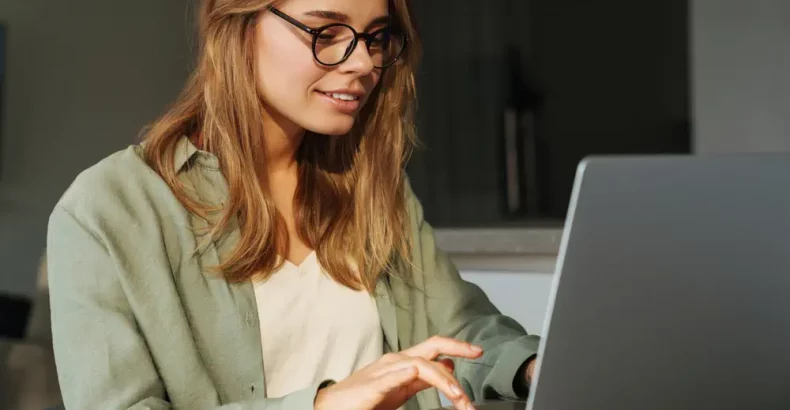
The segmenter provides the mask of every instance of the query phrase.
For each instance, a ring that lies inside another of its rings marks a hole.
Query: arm
[[[112,255],[113,250],[66,209],[58,206],[50,217],[48,235],[48,262],[52,315],[53,343],[60,385],[66,409],[140,409],[163,410],[172,408],[167,401],[167,392],[148,351],[143,337],[138,331],[133,313],[124,294]],[[318,385],[281,398],[232,403],[220,406],[215,398],[213,403],[199,402],[194,405],[208,405],[215,410],[312,410]]]
[[[504,398],[512,399],[523,398],[526,394],[525,372],[527,361],[533,359],[537,353],[539,337],[530,335],[513,319],[502,315],[479,287],[463,280],[447,255],[436,246],[433,229],[424,219],[421,205],[407,184],[408,204],[414,236],[413,251],[413,260],[418,270],[417,274],[423,276],[429,324],[432,333],[462,340],[481,346],[484,350],[483,358],[476,360],[457,360],[455,371],[457,378],[476,401],[487,399]]]

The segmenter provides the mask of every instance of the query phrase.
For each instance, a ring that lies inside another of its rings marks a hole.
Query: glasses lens
[[[404,48],[405,44],[405,38],[403,34],[387,29],[383,29],[373,33],[373,38],[367,44],[369,53],[373,61],[373,65],[377,67],[385,67],[390,65],[398,59]]]
[[[327,26],[319,32],[315,39],[314,51],[316,59],[321,63],[327,65],[335,65],[341,63],[354,51],[355,33],[351,27],[340,24]],[[389,66],[397,60],[403,51],[406,43],[405,36],[401,33],[385,28],[372,33],[372,37],[365,43],[374,66],[379,68]]]
[[[314,48],[315,56],[320,63],[328,65],[332,65],[337,64],[344,60],[353,51],[352,46],[355,39],[354,31],[350,27],[343,25],[331,25],[323,29],[316,37]]]

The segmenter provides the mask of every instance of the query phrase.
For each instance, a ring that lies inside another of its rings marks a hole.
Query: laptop
[[[790,409],[790,155],[769,154],[709,156],[594,157],[581,162],[577,172],[536,369],[536,380],[527,403],[493,403],[476,406],[481,410],[517,409],[538,410],[769,410]]]

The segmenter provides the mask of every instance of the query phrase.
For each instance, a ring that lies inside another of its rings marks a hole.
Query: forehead
[[[284,11],[297,14],[295,17],[299,17],[298,14],[314,10],[339,12],[346,15],[351,19],[350,23],[364,24],[375,18],[388,15],[388,0],[286,0],[278,4],[278,8]]]

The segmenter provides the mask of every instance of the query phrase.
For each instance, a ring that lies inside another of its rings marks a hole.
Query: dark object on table
[[[4,295],[0,294],[0,338],[13,339],[21,339],[25,337],[28,318],[31,310],[31,301],[23,297],[11,295]]]

